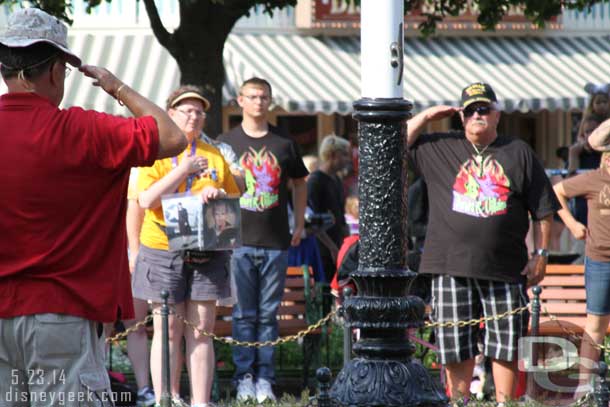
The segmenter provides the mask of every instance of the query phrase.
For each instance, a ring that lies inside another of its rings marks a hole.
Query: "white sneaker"
[[[254,383],[252,374],[246,374],[243,378],[238,381],[237,392],[237,397],[236,397],[238,401],[245,401],[249,399],[254,400],[256,397],[256,389]]]
[[[256,398],[259,403],[262,403],[267,400],[276,401],[276,398],[272,390],[271,383],[265,379],[258,379],[256,383]]]
[[[148,385],[138,391],[137,396],[136,407],[149,407],[154,405],[156,401],[155,396],[153,391]]]
[[[180,396],[176,395],[173,395],[171,403],[172,407],[190,407],[190,403],[185,402]]]

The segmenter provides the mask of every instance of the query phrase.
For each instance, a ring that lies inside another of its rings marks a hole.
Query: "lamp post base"
[[[430,377],[424,366],[417,360],[402,361],[390,360],[375,360],[359,358],[351,361],[345,365],[333,384],[330,395],[337,404],[345,406],[406,406],[431,407],[446,406],[448,402],[447,398]]]

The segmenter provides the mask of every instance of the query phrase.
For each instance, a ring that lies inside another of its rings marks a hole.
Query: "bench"
[[[558,323],[552,321],[546,314],[547,313],[554,316],[563,323],[566,328],[580,334],[584,329],[586,318],[586,295],[584,283],[584,265],[570,264],[566,265],[560,264],[548,264],[546,270],[545,278],[537,285],[543,289],[540,296],[541,308],[539,323],[539,334],[546,334],[557,335],[565,332]],[[535,298],[531,288],[529,290],[530,302]],[[530,328],[532,319],[530,317]]]

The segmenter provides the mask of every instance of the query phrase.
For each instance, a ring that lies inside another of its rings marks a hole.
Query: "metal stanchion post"
[[[330,388],[331,372],[329,368],[325,367],[322,367],[316,370],[316,377],[318,381],[319,385],[319,392],[317,400],[317,407],[332,407],[332,402],[329,393]]]
[[[160,407],[171,407],[170,380],[170,363],[169,340],[169,309],[168,302],[169,292],[166,290],[161,290],[161,297],[163,300],[163,304],[160,312],[162,320],[162,391],[160,403]]]
[[[343,312],[343,321],[344,331],[343,344],[344,356],[343,361],[344,359],[344,365],[348,364],[351,359],[352,345],[352,330],[347,321],[347,313]],[[343,297],[345,302],[352,294],[352,290],[349,286],[343,289]]]
[[[535,286],[531,289],[534,295],[531,305],[532,320],[531,325],[531,336],[538,336],[539,332],[539,325],[541,309],[541,303],[540,298],[542,290],[541,286]],[[532,351],[532,366],[537,366],[538,356],[538,349],[535,345]]]
[[[543,289],[539,286],[535,286],[532,288],[532,292],[534,295],[531,305],[532,319],[531,324],[531,332],[532,336],[537,336],[539,331],[539,324],[541,308],[540,296]]]
[[[594,394],[596,405],[598,407],[607,407],[609,402],[609,396],[608,385],[606,380],[606,376],[608,368],[605,362],[599,362],[599,377],[594,389]]]

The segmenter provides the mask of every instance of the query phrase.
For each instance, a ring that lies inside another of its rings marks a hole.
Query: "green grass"
[[[276,363],[276,373],[278,378],[300,377],[303,364],[303,352],[300,344],[292,342],[280,345],[275,351]],[[341,325],[333,324],[328,340],[328,346],[322,337],[320,356],[321,365],[332,368],[334,378],[343,365],[343,329]],[[219,344],[216,348],[219,363],[217,367],[219,376],[226,378],[230,377],[234,370],[230,346]],[[126,341],[113,347],[113,370],[125,373],[131,378],[131,365],[126,355]],[[274,405],[284,407],[296,407],[307,406],[312,395],[306,388],[300,395],[283,394],[276,404],[270,403],[263,404],[263,406]],[[420,359],[433,376],[438,374],[436,367],[436,354],[431,350],[419,344],[415,344],[413,357]],[[215,404],[220,407],[247,407],[257,406],[257,403],[241,403],[229,397],[227,393],[228,388],[221,388],[220,396],[224,399]],[[473,400],[467,406],[472,407],[491,407],[496,405],[494,401],[479,401]],[[540,407],[545,405],[531,401],[529,402],[515,402],[507,404],[507,407],[519,406],[528,407]],[[422,329],[418,332],[418,336],[427,342],[430,338],[431,331]],[[311,366],[311,375],[310,385],[316,385],[315,370],[318,366]],[[610,352],[605,355],[606,362],[610,364]],[[605,346],[610,346],[610,337],[606,337]],[[596,404],[592,401],[584,406]]]
[[[300,398],[297,398],[291,395],[285,395],[276,403],[269,402],[264,404],[259,404],[252,402],[238,402],[234,400],[222,401],[216,403],[216,407],[245,407],[262,406],[267,407],[267,406],[290,407],[306,407],[309,403],[310,394],[304,391]],[[526,402],[509,402],[505,405],[508,407],[549,407],[550,404],[542,404],[531,401]],[[497,404],[493,401],[470,401],[467,407],[495,407]],[[586,406],[595,406],[594,401],[583,405]]]

